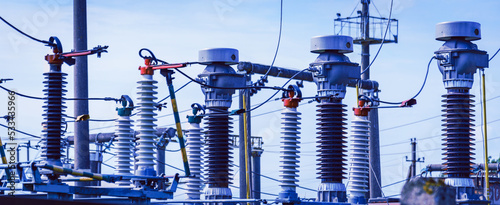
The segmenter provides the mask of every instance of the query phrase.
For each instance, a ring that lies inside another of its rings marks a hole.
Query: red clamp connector
[[[357,108],[353,108],[354,114],[356,116],[368,116],[368,114],[371,109],[369,106],[365,106],[366,101],[360,100],[359,99],[358,106]]]
[[[284,106],[290,108],[297,108],[302,97],[301,93],[298,87],[299,86],[291,85],[289,87],[291,90],[283,92],[283,97],[282,101],[284,102]],[[297,95],[295,98],[295,94],[297,94]]]

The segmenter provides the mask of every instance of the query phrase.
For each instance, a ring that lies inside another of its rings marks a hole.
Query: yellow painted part
[[[59,167],[53,166],[53,171],[60,172],[60,173],[64,173],[64,170],[63,169]]]
[[[356,83],[356,106],[360,107],[359,106],[359,90],[358,83]]]
[[[176,112],[178,112],[177,103],[176,104],[176,99],[171,99],[173,111]]]
[[[489,178],[488,158],[488,152],[487,133],[487,128],[486,105],[486,101],[485,78],[484,69],[482,72],[482,86],[483,96],[482,94],[483,100],[482,98],[483,119],[484,139],[483,138],[484,143],[484,147],[485,167],[485,174],[486,194],[487,200],[490,200],[489,193],[490,193]]]
[[[7,162],[6,157],[2,157],[2,162],[3,164],[7,164]],[[0,146],[3,146],[3,144],[0,138]]]
[[[245,112],[243,112],[244,130],[244,137],[245,157],[245,166],[246,176],[245,174],[246,180],[246,198],[249,199],[250,199],[250,181],[248,161],[249,156],[248,155],[248,136],[247,129],[248,131],[247,122],[246,103],[246,93],[245,93],[242,95],[243,107],[245,110]]]

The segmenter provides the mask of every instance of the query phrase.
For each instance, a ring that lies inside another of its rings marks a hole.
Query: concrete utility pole
[[[74,150],[75,164],[75,169],[90,171],[89,133],[89,125],[88,121],[74,122],[75,138],[75,146]],[[74,0],[74,17],[74,50],[77,51],[87,50],[87,29],[86,0]],[[79,57],[75,57],[76,61],[74,73],[74,98],[88,98],[88,63],[87,56],[81,56]],[[79,116],[85,114],[89,114],[88,100],[74,100],[74,115]],[[76,182],[76,186],[86,186],[90,185],[89,182]]]
[[[416,176],[416,163],[418,162],[423,163],[425,159],[423,157],[422,160],[419,158],[417,160],[416,155],[416,144],[417,146],[416,138],[412,138],[411,141],[412,153],[411,160],[409,160],[407,159],[408,157],[406,155],[406,160],[407,162],[411,162],[411,173],[410,177],[412,178]]]
[[[370,120],[370,136],[369,141],[370,145],[369,150],[369,155],[370,171],[369,176],[370,198],[374,198],[381,197],[381,184],[380,153],[379,132],[378,113],[378,109],[374,109],[369,112],[368,120]],[[361,30],[362,36],[361,45],[362,49],[361,64],[361,71],[364,72],[361,76],[362,80],[370,80],[370,70],[366,70],[370,63],[370,32],[369,26],[370,22],[369,9],[370,0],[361,0],[362,5],[361,18]]]

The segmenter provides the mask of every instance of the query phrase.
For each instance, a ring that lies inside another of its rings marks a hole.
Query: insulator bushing
[[[444,102],[443,106],[444,126],[444,147],[445,172],[449,178],[469,178],[471,173],[472,167],[471,165],[474,153],[472,148],[474,139],[473,128],[474,124],[470,123],[473,122],[472,115],[474,105],[472,103],[475,101],[471,98],[475,97],[470,94],[468,89],[449,89],[447,94],[442,96],[445,98],[442,102]]]
[[[355,116],[351,123],[350,147],[349,168],[349,175],[348,179],[349,183],[347,189],[350,192],[351,198],[359,197],[364,199],[366,194],[368,191],[369,169],[369,140],[370,122],[367,116]],[[366,201],[363,202],[366,204]]]
[[[134,132],[132,128],[132,121],[129,116],[119,116],[115,122],[116,123],[115,128],[116,142],[114,142],[116,151],[115,174],[120,175],[132,175],[132,167],[133,163],[132,159],[133,147],[133,142]],[[130,180],[122,180],[115,183],[120,186],[130,186],[131,184]]]
[[[280,155],[280,168],[279,172],[280,180],[280,185],[283,192],[289,191],[295,193],[295,188],[296,190],[299,174],[298,176],[299,160],[299,155],[300,151],[298,149],[300,148],[299,144],[300,124],[299,119],[300,112],[298,112],[296,108],[285,107],[281,114],[281,132]]]
[[[199,200],[201,194],[203,183],[203,173],[202,169],[203,165],[203,147],[204,141],[202,135],[202,128],[200,128],[199,122],[190,122],[189,126],[186,129],[186,148],[188,160],[192,177],[187,178],[186,184],[187,190],[186,194],[187,196],[186,200]]]
[[[138,84],[138,109],[137,130],[139,133],[137,142],[138,144],[137,149],[137,166],[136,175],[151,176],[156,176],[155,165],[156,143],[155,138],[157,137],[155,128],[156,126],[155,121],[157,121],[155,117],[157,114],[155,113],[156,109],[154,100],[157,99],[156,85],[157,81],[153,80],[153,75],[144,74]]]
[[[228,108],[222,107],[217,108],[209,108],[205,118],[206,127],[205,128],[205,161],[206,167],[205,172],[207,188],[204,192],[205,192],[206,199],[222,199],[220,198],[228,199],[232,197],[231,190],[227,187],[229,186],[231,177],[232,151],[230,139],[231,125]]]
[[[317,144],[318,160],[318,178],[322,180],[318,192],[318,199],[322,202],[331,202],[335,201],[344,202],[348,199],[346,199],[345,187],[342,183],[345,168],[346,147],[345,126],[346,125],[344,116],[346,116],[344,106],[340,100],[324,100],[318,106],[318,120],[318,138]],[[330,190],[330,188],[335,188],[334,190]],[[333,184],[340,184],[338,185],[331,185]]]
[[[42,158],[50,165],[54,165],[61,166],[61,157],[63,152],[63,148],[61,145],[61,138],[64,131],[62,126],[63,122],[64,113],[66,106],[64,106],[65,84],[68,84],[65,80],[66,73],[61,72],[61,65],[50,64],[50,71],[45,73],[44,72],[45,81],[43,81],[45,89],[43,91],[46,98],[43,108],[44,108],[44,112],[43,117],[44,117],[42,141]]]

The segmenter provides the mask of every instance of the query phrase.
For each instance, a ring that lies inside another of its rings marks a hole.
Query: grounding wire
[[[415,99],[421,92],[424,88],[426,84],[426,80],[427,81],[430,68],[430,65],[435,58],[433,55],[430,60],[428,64],[425,76],[422,85],[417,93],[411,98],[409,99]],[[375,101],[387,104],[401,104],[404,102],[386,102],[388,101],[375,100]]]
[[[392,183],[387,185],[382,186],[382,188],[384,188],[398,184],[402,182],[408,181],[406,180],[408,179],[405,179],[395,182]]]
[[[16,132],[18,132],[25,135],[36,138],[41,138],[41,137],[31,134],[27,133],[17,129],[13,130]],[[9,127],[3,124],[0,124],[0,126],[1,126],[8,129],[12,127]]]
[[[36,38],[32,36],[27,34],[16,27],[10,23],[0,16],[0,19],[5,23],[18,32],[23,35],[37,42],[43,43],[44,44],[48,44],[46,45],[53,47],[57,45],[51,42],[39,39]]]
[[[375,4],[375,2],[372,3],[372,4],[377,12],[381,18],[383,18],[381,14]]]
[[[388,31],[390,26],[392,13],[393,7],[393,0],[391,0],[390,12],[389,13],[388,21],[385,32],[378,50],[376,54],[371,62],[360,74],[361,75],[368,71],[371,66],[374,62],[378,56],[384,43]]]
[[[275,62],[279,49],[281,40],[282,32],[282,26],[283,8],[283,0],[281,0],[280,3],[280,15],[279,32],[278,39],[276,48],[274,56],[271,64],[269,68],[263,77],[264,79],[267,78],[267,77],[273,66]]]
[[[488,61],[490,61],[499,53],[500,49],[500,47],[495,53]]]

